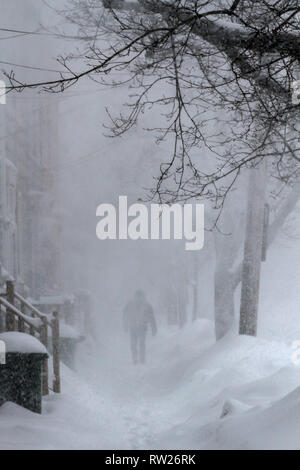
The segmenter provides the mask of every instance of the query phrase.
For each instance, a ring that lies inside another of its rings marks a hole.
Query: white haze
[[[205,232],[205,248],[196,254],[185,251],[183,241],[163,241],[99,240],[96,236],[96,206],[105,202],[117,205],[119,195],[127,195],[129,204],[146,197],[159,171],[159,164],[169,150],[167,142],[158,147],[152,134],[143,130],[156,117],[148,115],[124,137],[115,139],[107,138],[102,124],[108,123],[105,107],[117,114],[128,93],[125,85],[117,89],[104,88],[87,79],[60,95],[52,95],[58,103],[58,113],[52,117],[58,122],[58,161],[56,170],[58,198],[62,223],[61,244],[61,276],[63,293],[71,294],[82,289],[90,291],[92,302],[92,327],[85,342],[80,346],[75,373],[63,367],[63,398],[47,398],[45,402],[45,426],[41,445],[24,434],[18,435],[21,448],[141,448],[149,447],[208,448],[243,448],[243,442],[249,442],[254,447],[260,446],[254,435],[239,437],[239,429],[246,429],[252,418],[239,403],[245,401],[254,414],[276,400],[280,401],[299,384],[299,371],[290,372],[289,342],[300,337],[299,308],[299,240],[281,234],[268,254],[268,260],[263,267],[258,340],[236,338],[237,320],[233,339],[225,338],[215,350],[213,328],[215,233]],[[148,343],[149,364],[136,370],[131,364],[128,340],[122,330],[122,314],[124,306],[136,289],[144,290],[153,306],[158,324],[158,336]],[[200,320],[191,324],[191,302],[186,305],[189,320],[183,331],[175,327],[167,328],[165,305],[168,300],[166,292],[172,282],[171,271],[175,266],[192,270],[191,256],[197,256],[199,267],[199,302]],[[55,58],[76,48],[76,43],[44,36],[25,36],[0,42],[0,60],[52,69],[60,68]],[[1,0],[1,26],[36,31],[40,24],[53,26],[60,21],[43,3],[30,0]],[[7,430],[7,440],[1,441],[0,448],[14,448],[13,435],[20,422],[26,423],[29,434],[40,427],[39,417],[7,406],[0,411]],[[245,212],[246,201],[243,179],[242,184],[230,201],[228,209],[234,219]],[[29,90],[21,94],[14,94],[7,98],[21,103],[48,100],[49,96],[36,90]],[[15,68],[16,73],[30,81],[52,77],[56,74]],[[258,384],[260,400],[244,390],[244,383]],[[276,394],[266,382],[269,377],[276,383],[278,373],[282,375]],[[271,419],[262,412],[257,418],[261,430]],[[220,424],[219,416],[228,408],[233,418]],[[67,422],[66,433],[59,435],[59,416]],[[86,414],[86,422],[76,431],[71,427]],[[299,410],[299,404],[292,395],[288,400]],[[236,295],[236,316],[238,313],[239,291]],[[209,436],[216,436],[220,428],[220,442]],[[227,220],[226,228],[238,229]],[[267,445],[278,442],[276,435]],[[78,409],[72,419],[73,406]],[[54,7],[61,3],[49,1]],[[68,25],[63,25],[64,31],[69,31]]]

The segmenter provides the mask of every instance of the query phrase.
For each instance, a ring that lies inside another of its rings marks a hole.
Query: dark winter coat
[[[123,322],[125,331],[130,331],[131,333],[142,334],[146,332],[149,324],[153,335],[156,335],[157,328],[152,306],[145,300],[136,300],[128,302],[124,310],[123,318]]]

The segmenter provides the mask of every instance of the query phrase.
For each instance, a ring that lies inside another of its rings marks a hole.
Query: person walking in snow
[[[123,324],[125,332],[129,332],[133,364],[141,363],[145,363],[146,357],[146,338],[148,327],[149,325],[151,329],[152,335],[155,336],[157,332],[157,327],[155,318],[152,307],[147,300],[143,290],[137,290],[135,293],[134,298],[126,304],[123,314]]]

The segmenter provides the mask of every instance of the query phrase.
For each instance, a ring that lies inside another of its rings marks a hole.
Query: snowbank
[[[162,432],[157,441],[157,446],[162,449],[208,449],[295,448],[300,449],[300,443],[295,436],[294,432],[299,425],[300,409],[300,369],[291,362],[292,349],[283,343],[243,336],[235,337],[229,336],[206,350],[189,368],[180,384],[169,397],[169,412],[175,425]],[[281,426],[285,415],[284,423],[291,423],[291,431],[287,433],[287,426]]]
[[[116,348],[112,339],[109,348],[104,345],[80,352],[85,377],[81,378],[66,367],[62,365],[62,395],[52,394],[44,399],[42,415],[35,415],[8,402],[0,408],[0,449],[267,449],[300,449],[300,443],[297,433],[300,417],[300,369],[291,360],[292,351],[289,344],[244,336],[229,336],[215,344],[212,324],[206,320],[198,320],[182,329],[160,329],[157,337],[149,339],[149,361],[146,367],[133,367],[130,362],[128,338],[124,336],[124,351]]]
[[[43,411],[42,415],[37,414],[20,407],[13,403],[7,402],[0,407],[0,450],[27,450],[31,449],[48,450],[65,449],[69,450],[84,449],[107,449],[128,448],[129,444],[126,438],[126,427],[118,419],[118,411],[110,401],[106,401],[94,392],[88,384],[76,377],[75,373],[61,363],[63,381],[61,394],[51,394],[43,399]]]
[[[265,408],[257,408],[238,415],[230,416],[221,422],[216,422],[208,426],[200,432],[200,437],[208,433],[211,434],[205,447],[207,449],[237,449],[296,450],[300,450],[299,433],[300,409],[300,387],[298,387],[287,395]],[[300,379],[298,374],[298,384]]]

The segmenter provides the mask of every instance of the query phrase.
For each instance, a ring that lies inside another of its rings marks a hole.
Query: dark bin
[[[6,364],[0,364],[0,405],[7,401],[13,402],[36,413],[41,413],[42,403],[42,369],[43,361],[49,356],[44,353],[30,353],[8,352],[6,354]]]

